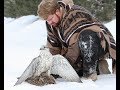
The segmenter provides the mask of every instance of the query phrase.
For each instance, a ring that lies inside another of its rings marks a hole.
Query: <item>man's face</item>
[[[56,12],[56,13],[48,16],[47,20],[48,24],[54,26],[52,27],[56,27],[58,24],[60,20],[60,14]]]

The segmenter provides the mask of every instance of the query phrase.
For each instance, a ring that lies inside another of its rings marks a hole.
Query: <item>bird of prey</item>
[[[34,85],[41,86],[48,84],[55,84],[55,78],[50,74],[58,75],[64,79],[68,81],[75,82],[83,82],[80,79],[80,78],[76,72],[70,64],[67,59],[60,55],[53,55],[50,53],[48,48],[44,47],[42,47],[41,49],[40,47],[40,52],[39,56],[33,59],[32,61],[22,74],[18,79],[18,81],[14,84],[16,85],[20,84],[25,81],[29,83]]]

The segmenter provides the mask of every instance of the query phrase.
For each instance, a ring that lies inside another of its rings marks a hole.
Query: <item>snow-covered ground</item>
[[[83,83],[72,82],[68,82],[60,78],[56,80],[57,84],[53,84],[40,87],[41,86],[36,86],[23,82],[22,84],[15,86],[14,85],[17,80],[17,77],[19,77],[30,63],[33,58],[38,56],[39,54],[39,49],[41,46],[46,44],[46,38],[47,34],[45,25],[45,21],[38,19],[38,16],[30,15],[26,16],[24,16],[16,19],[14,18],[8,18],[4,17],[4,89],[7,90],[116,90],[116,75],[111,74],[107,75],[100,75],[98,76],[98,80],[94,82],[90,80],[84,80],[83,78]],[[113,35],[116,41],[116,19],[115,19],[110,22],[106,24],[105,25],[109,28]],[[110,72],[111,70],[111,60],[108,60],[109,66]]]

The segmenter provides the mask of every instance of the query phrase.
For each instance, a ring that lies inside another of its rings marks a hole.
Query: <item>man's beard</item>
[[[55,27],[59,25],[60,23],[60,15],[59,17],[56,13],[55,15],[57,16],[58,20],[57,24],[56,22],[52,22],[52,26]]]
[[[50,24],[54,27],[57,27],[59,25],[60,21],[58,23],[54,22],[51,23],[53,24]]]

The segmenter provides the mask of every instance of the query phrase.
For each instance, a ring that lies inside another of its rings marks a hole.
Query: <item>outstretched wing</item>
[[[53,64],[51,70],[51,74],[56,74],[60,76],[66,80],[74,82],[81,82],[80,78],[76,72],[67,60],[67,59],[60,55],[54,55],[53,58]]]
[[[26,69],[18,79],[18,80],[15,84],[14,86],[20,84],[26,80],[28,78],[32,76],[35,72],[38,65],[40,56],[39,56],[35,58],[34,58],[27,68]]]

